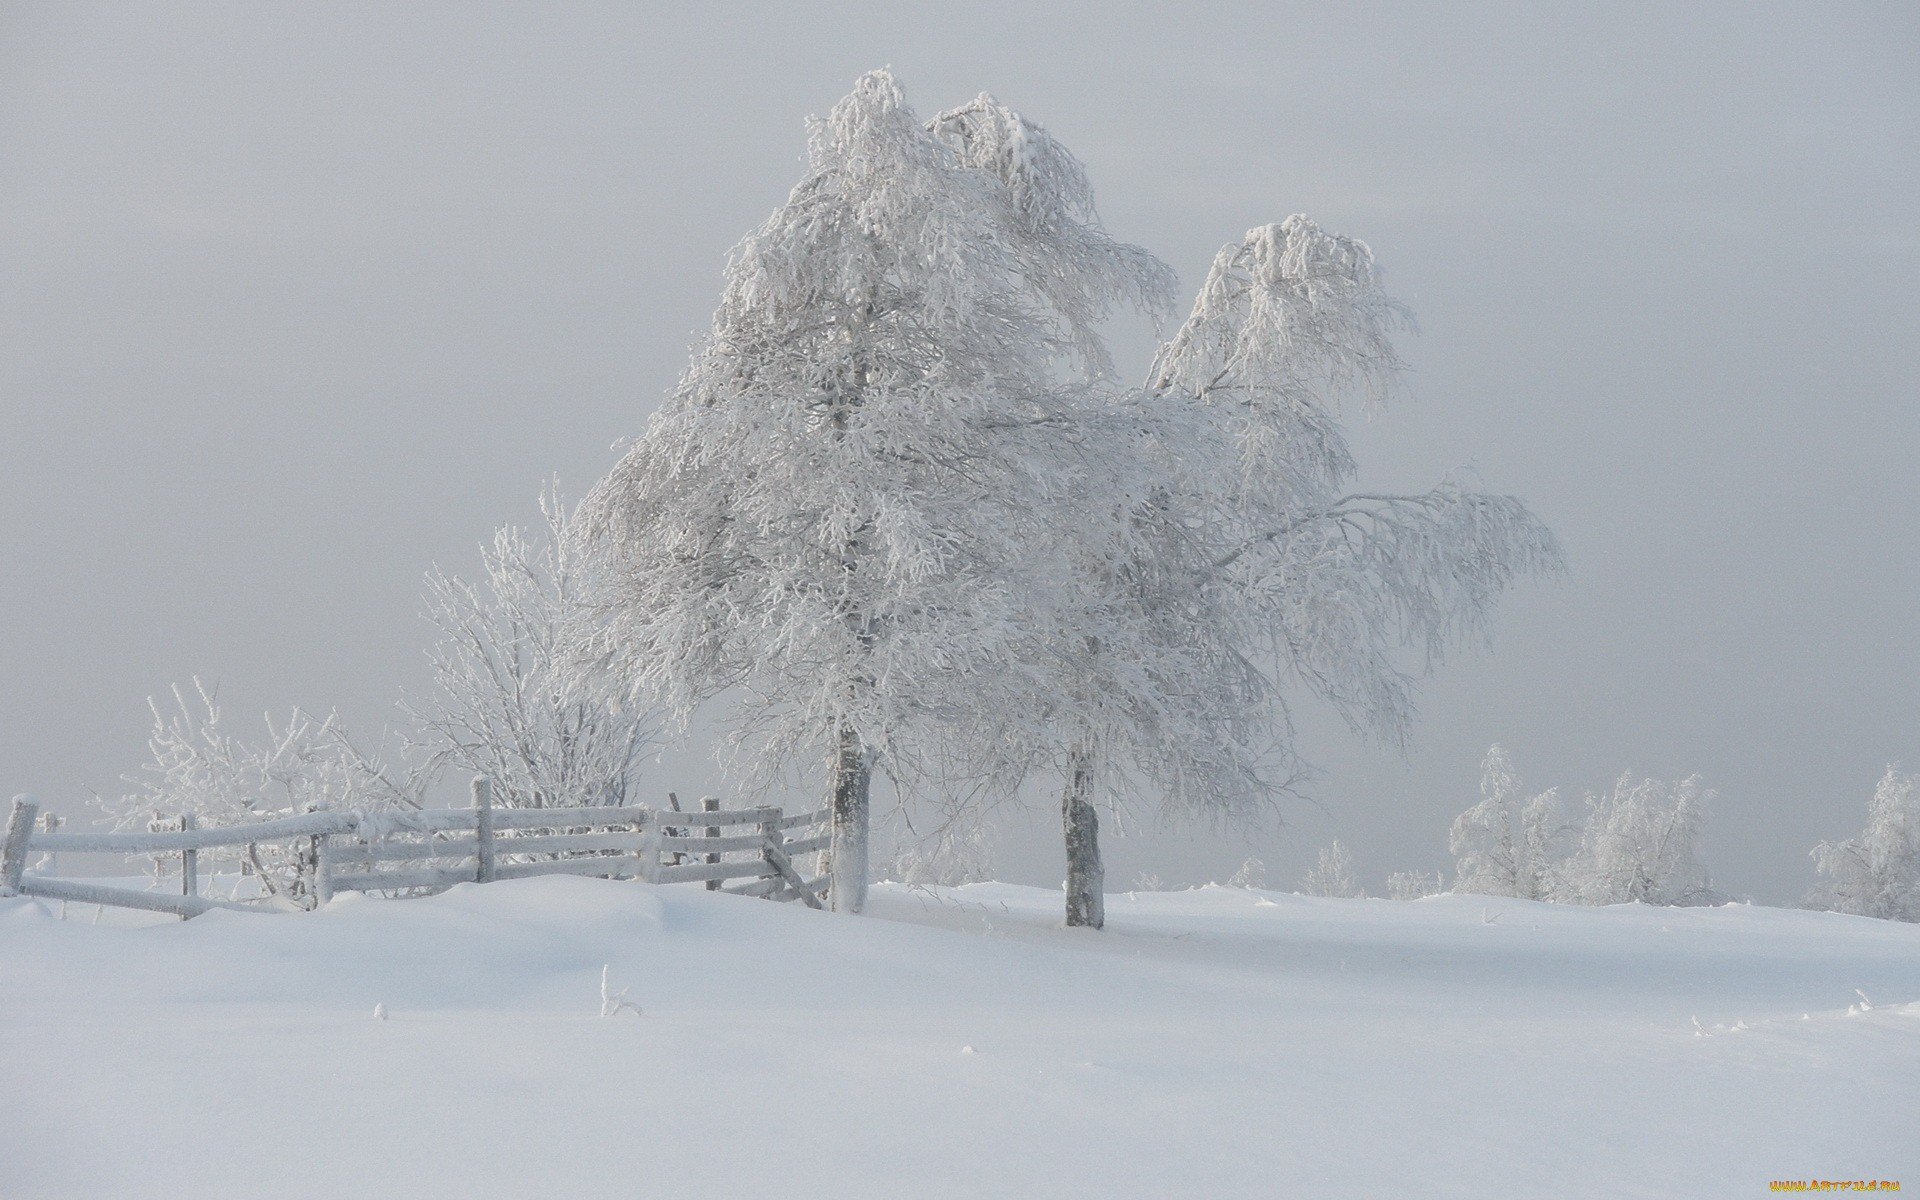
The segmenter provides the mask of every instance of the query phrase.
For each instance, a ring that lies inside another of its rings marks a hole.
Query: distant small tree
[[[1566,854],[1567,825],[1559,815],[1556,789],[1526,798],[1508,753],[1497,744],[1489,748],[1482,765],[1481,802],[1460,815],[1452,826],[1449,843],[1456,860],[1456,890],[1463,892],[1538,900],[1551,899],[1559,887],[1557,876]]]
[[[1920,776],[1904,774],[1889,765],[1869,803],[1867,825],[1859,836],[1838,842],[1823,842],[1811,852],[1822,880],[1810,897],[1810,903],[1831,911],[1909,922],[1920,922]]]
[[[1387,890],[1388,898],[1396,901],[1409,902],[1440,893],[1445,890],[1444,879],[1439,872],[1402,872],[1391,873],[1387,879]]]
[[[1362,898],[1366,894],[1357,881],[1351,856],[1341,841],[1336,839],[1330,846],[1319,851],[1315,866],[1303,877],[1300,890],[1305,895],[1340,898]]]
[[[567,538],[568,509],[551,486],[539,500],[544,526],[536,533],[505,526],[481,552],[481,575],[473,582],[435,568],[426,579],[426,616],[440,635],[428,653],[434,687],[429,694],[402,702],[415,728],[410,732],[433,764],[490,778],[495,803],[504,807],[581,807],[626,804],[645,756],[657,746],[657,724],[647,708],[624,697],[614,677],[595,663],[576,661],[570,650],[585,613],[589,565]]]
[[[1589,793],[1580,847],[1568,864],[1564,894],[1567,899],[1590,904],[1643,903],[1655,905],[1696,905],[1722,902],[1724,896],[1713,889],[1700,853],[1706,811],[1714,795],[1697,775],[1670,783],[1646,777],[1637,781],[1629,771],[1621,775],[1609,793]]]
[[[1255,889],[1265,888],[1265,865],[1259,859],[1250,857],[1244,861],[1227,882],[1227,886],[1236,888]]]

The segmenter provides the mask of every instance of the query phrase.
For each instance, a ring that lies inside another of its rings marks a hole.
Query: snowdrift
[[[834,1197],[1593,1196],[1753,1197],[1783,1179],[1900,1179],[1920,1188],[1920,927],[1758,907],[1579,909],[1457,895],[1400,905],[1226,889],[1111,896],[1105,933],[1058,929],[1059,893],[1000,885],[926,891],[880,886],[864,921],[696,890],[564,877],[478,885],[407,903],[346,896],[310,917],[212,913],[191,922],[116,929],[29,899],[0,900],[0,1075],[13,1102],[0,1136],[0,1195],[10,1200],[93,1197],[698,1197],[744,1193]],[[602,967],[645,1015],[598,1016]]]

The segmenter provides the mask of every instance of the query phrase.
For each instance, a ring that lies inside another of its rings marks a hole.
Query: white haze
[[[1440,868],[1453,815],[1476,801],[1480,756],[1501,740],[1531,789],[1601,787],[1626,768],[1665,779],[1701,773],[1718,794],[1706,831],[1706,859],[1724,889],[1789,900],[1811,884],[1810,846],[1855,832],[1887,761],[1920,761],[1920,517],[1915,195],[1920,193],[1920,17],[1907,5],[1742,6],[1696,17],[1657,7],[1380,14],[1267,4],[1176,13],[1164,5],[1080,8],[769,5],[711,18],[685,6],[438,7],[14,6],[0,14],[0,793],[30,789],[69,813],[140,762],[148,696],[199,672],[239,711],[339,705],[354,728],[377,728],[399,689],[426,679],[419,577],[430,562],[471,573],[495,524],[538,519],[533,500],[550,472],[576,495],[607,469],[676,376],[716,300],[725,250],[777,204],[798,174],[805,114],[826,109],[862,70],[889,63],[926,113],[989,90],[1046,125],[1087,161],[1109,229],[1174,263],[1188,297],[1217,247],[1297,210],[1369,242],[1421,322],[1409,399],[1355,434],[1364,480],[1412,488],[1466,462],[1556,526],[1572,560],[1568,583],[1525,588],[1505,606],[1493,654],[1454,662],[1428,687],[1410,753],[1363,744],[1309,715],[1302,749],[1324,773],[1287,828],[1251,840],[1149,827],[1111,846],[1110,878],[1223,879],[1250,853],[1288,885],[1338,836],[1373,891],[1389,870]],[[1002,875],[1058,881],[1053,819],[1003,833]],[[697,750],[668,757],[656,778],[683,795],[718,786]],[[1151,330],[1114,328],[1124,373],[1144,370]]]

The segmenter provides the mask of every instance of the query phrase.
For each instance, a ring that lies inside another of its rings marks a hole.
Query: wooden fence
[[[823,907],[827,809],[788,816],[773,806],[728,811],[709,798],[697,813],[639,807],[494,808],[489,781],[476,778],[469,809],[405,810],[372,813],[319,811],[240,826],[201,829],[187,816],[147,832],[57,833],[53,822],[37,823],[38,804],[29,796],[15,797],[0,853],[0,896],[11,893],[177,914],[185,919],[217,907],[256,910],[258,904],[199,895],[197,853],[204,849],[284,843],[292,846],[299,893],[316,906],[342,891],[419,894],[463,883],[563,874],[637,880],[653,884],[702,883],[709,889]],[[28,870],[30,856],[62,853],[180,854],[181,888],[178,895],[85,883]],[[816,855],[816,873],[809,878],[795,862],[807,853]]]

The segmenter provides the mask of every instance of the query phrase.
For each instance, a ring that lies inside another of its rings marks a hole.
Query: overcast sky
[[[219,682],[235,718],[299,703],[377,729],[398,689],[422,681],[418,577],[430,561],[465,571],[495,524],[527,520],[544,476],[577,494],[605,470],[674,380],[716,300],[725,253],[797,180],[806,114],[827,109],[863,69],[890,64],[923,115],[989,91],[1049,127],[1087,162],[1109,228],[1172,262],[1190,291],[1219,245],[1298,210],[1369,242],[1422,323],[1408,399],[1357,432],[1364,481],[1411,488],[1468,463],[1493,487],[1525,495],[1564,537],[1572,577],[1513,597],[1491,654],[1452,663],[1430,683],[1409,753],[1354,742],[1323,718],[1302,729],[1323,776],[1281,830],[1234,838],[1145,827],[1113,847],[1110,881],[1221,879],[1251,852],[1289,886],[1321,843],[1344,838],[1373,889],[1390,869],[1443,867],[1450,818],[1475,799],[1479,756],[1500,739],[1533,786],[1599,787],[1621,770],[1705,776],[1718,790],[1708,862],[1725,887],[1779,901],[1802,894],[1813,842],[1853,831],[1887,761],[1920,762],[1920,9],[1911,4],[1425,6],[1084,4],[756,5],[718,16],[697,5],[161,5],[0,5],[0,791],[29,790],[73,813],[142,760],[146,697],[196,673]],[[1004,875],[1058,881],[1056,826],[1048,813],[1004,832]],[[722,791],[699,753],[661,763],[660,790]],[[1126,370],[1145,366],[1150,331],[1115,328]]]

